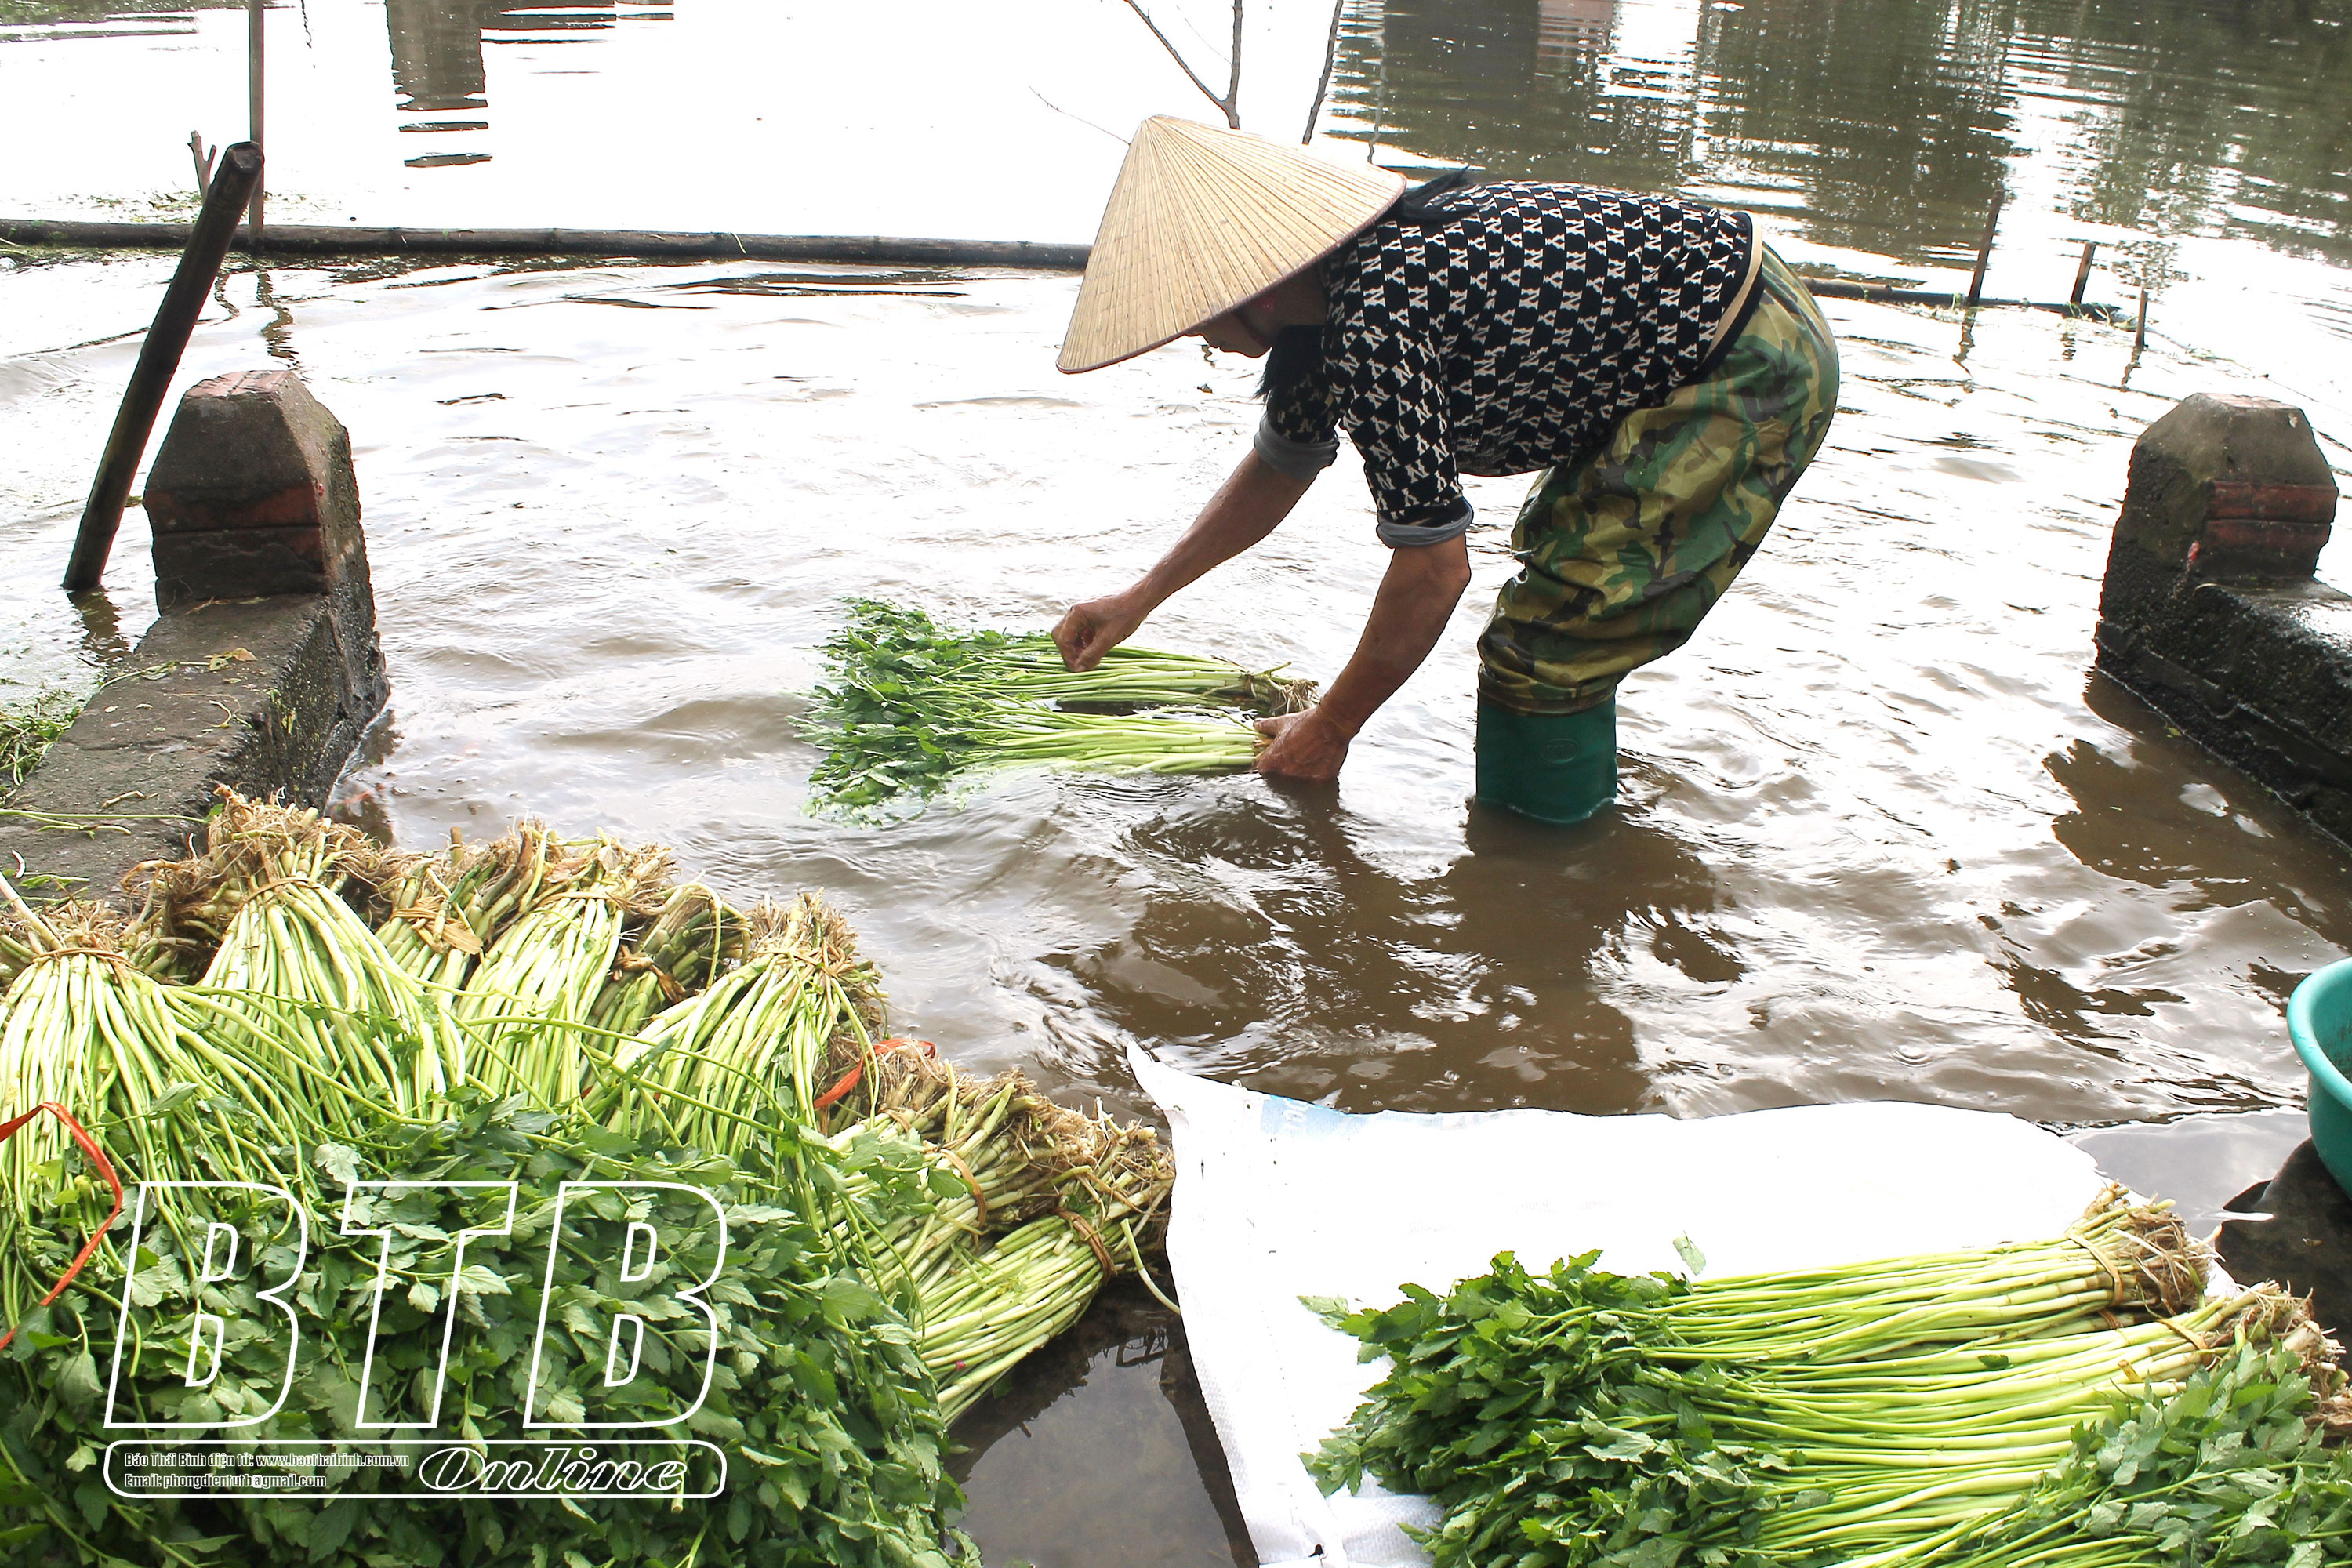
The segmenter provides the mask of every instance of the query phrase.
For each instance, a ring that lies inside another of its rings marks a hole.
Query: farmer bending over
[[[1402,176],[1365,164],[1342,165],[1244,133],[1156,116],[1139,127],[1110,196],[1058,362],[1063,372],[1092,371],[1191,334],[1224,352],[1267,356],[1265,416],[1251,451],[1163,559],[1125,591],[1071,607],[1054,634],[1070,668],[1088,669],[1175,592],[1268,535],[1334,458],[1342,427],[1359,449],[1391,560],[1355,653],[1315,708],[1267,721],[1259,772],[1304,779],[1335,778],[1357,731],[1424,660],[1472,578],[1465,536],[1473,516],[1457,478],[1544,470],[1519,511],[1511,542],[1521,563],[1481,638],[1475,786],[1479,799],[1547,821],[1580,821],[1614,796],[1615,689],[1623,675],[1682,645],[1762,541],[1781,502],[1823,439],[1836,404],[1837,351],[1811,295],[1737,212],[1580,185],[1439,179],[1404,195]]]

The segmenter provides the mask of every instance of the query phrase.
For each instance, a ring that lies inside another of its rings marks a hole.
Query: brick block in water
[[[159,609],[203,601],[331,591],[352,581],[365,587],[366,562],[348,433],[289,369],[220,376],[198,384],[186,392],[150,472],[143,502],[153,532]]]
[[[2149,426],[2136,445],[2101,595],[2096,663],[2192,736],[2263,783],[2340,839],[2352,843],[2352,597],[2315,579],[2315,563],[2330,533],[2337,496],[2331,471],[2301,410],[2266,399],[2195,395]]]

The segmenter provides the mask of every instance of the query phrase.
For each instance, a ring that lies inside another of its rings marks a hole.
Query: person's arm
[[[1316,706],[1301,713],[1261,720],[1257,727],[1271,738],[1254,764],[1261,773],[1307,780],[1331,780],[1339,774],[1352,740],[1367,721],[1419,668],[1440,637],[1472,576],[1465,538],[1458,534],[1437,543],[1395,547],[1357,647],[1347,665]]]
[[[1124,642],[1161,603],[1201,576],[1265,539],[1288,514],[1311,485],[1312,478],[1299,479],[1279,472],[1253,451],[1244,455],[1236,468],[1169,552],[1137,582],[1118,594],[1078,604],[1067,611],[1052,634],[1069,668],[1077,672],[1092,668],[1112,648]]]

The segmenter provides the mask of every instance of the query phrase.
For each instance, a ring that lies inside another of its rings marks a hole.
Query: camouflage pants
[[[1707,377],[1679,389],[1664,405],[1630,413],[1601,443],[1540,475],[1514,527],[1513,552],[1524,568],[1498,595],[1494,618],[1480,639],[1482,699],[1519,712],[1577,712],[1607,700],[1624,674],[1680,647],[1759,547],[1782,502],[1824,438],[1837,403],[1838,363],[1833,339],[1803,286],[1768,247],[1756,285],[1763,292],[1741,333]]]

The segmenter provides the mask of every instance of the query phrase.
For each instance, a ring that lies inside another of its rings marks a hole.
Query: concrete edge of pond
[[[2352,597],[2315,579],[2316,562],[2330,535],[2338,497],[2332,472],[2302,411],[2264,398],[2192,395],[2145,430],[2134,447],[2126,497],[2114,533],[2101,595],[2096,663],[2187,733],[2261,783],[2343,845],[2352,847]]]
[[[1083,270],[1092,249],[1088,245],[902,237],[803,236],[561,228],[477,229],[269,225],[264,230],[263,258],[430,256],[575,256],[630,259],[756,259],[913,266],[997,267],[1060,271]],[[0,246],[51,248],[178,248],[186,246],[191,225],[47,219],[0,219]],[[2133,319],[2118,307],[2092,303],[1980,298],[1972,305],[1959,293],[1808,276],[1806,287],[1818,297],[1956,310],[2009,308],[2041,310],[2116,325]],[[233,247],[252,255],[249,232],[239,227]]]
[[[217,377],[189,389],[152,468],[144,506],[154,532],[159,615],[122,671],[109,679],[0,809],[0,864],[28,896],[123,900],[122,877],[142,861],[183,856],[223,784],[252,796],[319,807],[387,696],[347,432],[289,370]]]

